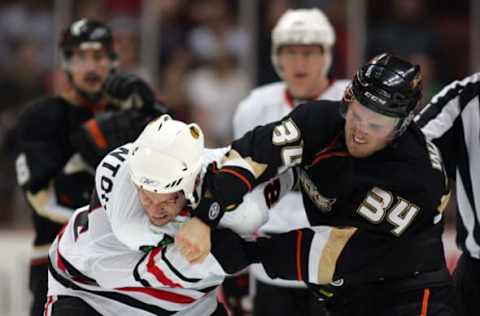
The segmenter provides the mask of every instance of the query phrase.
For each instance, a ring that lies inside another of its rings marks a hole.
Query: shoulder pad
[[[30,130],[37,128],[43,129],[51,127],[55,127],[59,125],[59,122],[64,122],[67,107],[69,104],[60,97],[48,97],[33,101],[27,105],[20,115],[18,121],[18,125],[20,129],[24,126]]]

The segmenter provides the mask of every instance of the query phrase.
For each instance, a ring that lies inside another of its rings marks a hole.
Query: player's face
[[[88,94],[94,94],[100,91],[104,82],[109,74],[112,64],[111,58],[106,50],[102,48],[97,49],[91,48],[84,49],[76,48],[73,53],[68,65],[74,84],[82,91]]]
[[[349,153],[354,157],[360,158],[367,157],[384,148],[393,138],[398,120],[399,119],[390,117],[377,113],[362,105],[358,101],[354,100],[350,103],[346,116],[345,133],[346,142]]]
[[[324,73],[324,69],[326,62],[324,51],[322,47],[318,45],[285,45],[280,48],[278,56],[278,60],[283,70],[283,77],[288,87],[289,92],[296,98],[307,99],[316,98],[323,90],[328,83],[327,79]]]
[[[175,218],[184,207],[186,203],[185,197],[182,192],[168,193],[157,193],[151,192],[138,188],[139,198],[150,221],[153,225],[162,226],[175,219]]]

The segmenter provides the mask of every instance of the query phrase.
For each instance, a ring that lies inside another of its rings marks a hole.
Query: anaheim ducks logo
[[[316,186],[306,173],[306,172],[302,171],[299,175],[299,180],[304,192],[305,192],[313,203],[324,213],[330,212],[334,203],[337,201],[333,198],[328,198],[320,194]]]

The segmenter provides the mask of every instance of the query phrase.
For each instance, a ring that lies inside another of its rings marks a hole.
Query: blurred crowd
[[[206,134],[207,145],[212,147],[226,145],[232,138],[232,116],[238,104],[254,86],[278,80],[270,62],[270,32],[278,18],[288,8],[319,6],[327,14],[333,23],[337,34],[332,77],[350,77],[347,68],[349,45],[346,0],[273,0],[255,1],[258,31],[255,37],[256,61],[255,76],[244,66],[253,48],[248,26],[240,20],[240,0],[160,0],[151,5],[158,20],[157,34],[159,46],[157,60],[158,69],[147,69],[141,61],[141,20],[145,3],[140,0],[84,0],[72,2],[72,20],[82,17],[98,19],[110,25],[114,32],[115,44],[120,56],[119,70],[135,73],[155,86],[157,94],[175,113],[178,119],[198,122]],[[18,196],[13,158],[13,140],[16,118],[27,103],[45,94],[55,94],[66,81],[54,48],[58,40],[55,36],[55,1],[17,0],[1,0],[0,5],[0,203],[0,227],[29,224],[29,215],[22,197]],[[397,54],[421,65],[425,83],[424,94],[425,103],[446,83],[469,74],[469,1],[397,0],[392,1],[370,0],[366,3],[366,58],[385,51]]]

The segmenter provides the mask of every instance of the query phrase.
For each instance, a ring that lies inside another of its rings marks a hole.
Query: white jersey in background
[[[190,215],[187,211],[181,212],[174,221],[160,227],[151,225],[144,211],[133,183],[130,178],[126,161],[131,143],[111,151],[98,165],[95,178],[95,186],[98,203],[77,210],[57,238],[50,249],[49,288],[46,312],[51,312],[51,305],[60,294],[79,297],[103,315],[209,315],[218,307],[214,289],[222,282],[227,273],[215,254],[210,253],[202,263],[191,264],[182,256],[173,243],[173,238],[182,223],[189,219]],[[263,186],[250,193],[239,208],[240,212],[227,213],[220,224],[246,234],[251,226],[253,230],[266,221],[267,211],[263,196]],[[203,176],[207,165],[213,161],[219,162],[228,148],[205,151]],[[285,175],[281,178],[283,193],[293,184],[293,177]]]
[[[234,138],[238,138],[242,136],[247,132],[257,126],[266,124],[280,119],[289,113],[294,107],[302,102],[294,101],[287,91],[286,82],[277,82],[254,89],[247,98],[240,103],[233,120],[234,130]],[[304,210],[301,193],[297,192],[289,192],[280,202],[270,209],[267,223],[260,228],[260,233],[281,233],[291,230],[310,226]],[[327,89],[322,94],[318,96],[317,100],[331,100],[336,101],[342,99],[344,92],[350,81],[348,80],[333,80]],[[273,280],[266,275],[263,268],[260,264],[255,264],[250,267],[251,273],[263,282],[281,286],[289,286],[304,287],[304,283],[293,281],[289,281],[277,279]]]

